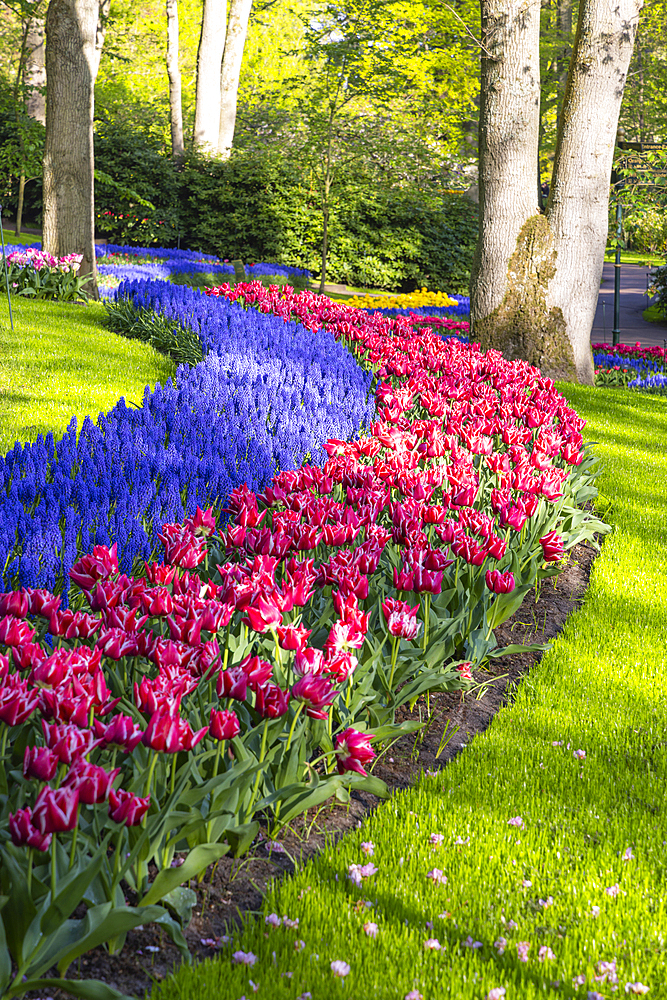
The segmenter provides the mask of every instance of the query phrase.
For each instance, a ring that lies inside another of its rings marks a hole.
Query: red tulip
[[[114,780],[120,771],[119,767],[108,773],[103,767],[89,764],[80,757],[73,765],[62,784],[62,788],[70,788],[78,790],[80,802],[88,805],[99,804],[108,798]]]
[[[273,665],[268,661],[264,660],[257,656],[247,656],[239,665],[240,669],[245,673],[248,685],[252,690],[256,691],[267,683],[271,678],[273,671]]]
[[[296,673],[302,676],[307,675],[318,675],[322,673],[324,668],[324,656],[323,651],[313,647],[305,647],[304,649],[296,651],[294,666]]]
[[[344,651],[333,654],[329,654],[324,664],[324,671],[338,683],[342,683],[352,675],[358,666],[358,659],[348,651]]]
[[[30,611],[30,603],[29,594],[26,590],[22,589],[18,591],[12,591],[4,593],[0,593],[0,615],[13,616],[21,619],[25,618]]]
[[[115,542],[111,549],[104,546],[95,546],[92,553],[83,556],[74,566],[70,572],[70,579],[84,591],[90,591],[98,581],[117,575],[119,571],[117,555],[117,546]]]
[[[34,690],[28,690],[26,682],[21,682],[19,687],[0,687],[0,720],[9,726],[17,726],[26,721],[36,708],[39,698],[39,692]]]
[[[101,628],[102,622],[93,616],[82,612],[73,612],[68,609],[53,612],[50,619],[49,630],[53,636],[59,636],[67,638],[89,638]]]
[[[103,655],[113,659],[118,660],[125,656],[135,656],[139,654],[139,649],[137,641],[137,636],[131,633],[126,633],[123,629],[117,628],[111,628],[102,631],[96,641],[96,647],[101,651]]]
[[[489,536],[485,546],[486,555],[498,560],[503,558],[506,552],[507,544],[505,540],[497,536]]]
[[[218,676],[216,690],[219,698],[230,698],[243,701],[246,697],[249,678],[242,666],[236,666],[220,672]]]
[[[15,814],[9,814],[8,826],[12,841],[16,847],[26,846],[34,848],[42,852],[47,851],[51,843],[52,833],[43,834],[32,824],[32,811],[28,808],[18,810]]]
[[[277,605],[274,595],[266,596],[261,594],[253,601],[253,605],[246,608],[246,614],[242,621],[251,628],[256,631],[262,633],[274,626],[282,624],[282,614]]]
[[[42,719],[42,725],[46,746],[58,755],[60,762],[70,765],[76,758],[86,756],[93,748],[100,744],[95,738],[93,732],[89,729],[82,729],[75,725],[64,725],[54,724],[50,725]]]
[[[289,625],[291,626],[278,626],[276,630],[281,648],[290,651],[301,650],[305,648],[308,639],[312,631],[300,626]]]
[[[137,825],[141,822],[150,806],[150,795],[143,799],[121,788],[115,790],[111,788],[109,795],[109,816],[113,822],[122,823],[129,827]]]
[[[409,639],[414,639],[417,633],[419,625],[416,619],[416,615],[419,608],[419,603],[412,607],[406,602],[390,598],[383,602],[382,607],[387,624],[388,631],[394,636]]]
[[[255,709],[262,718],[277,718],[285,714],[288,710],[289,698],[289,692],[281,690],[276,684],[267,684],[266,686],[257,689]]]
[[[23,772],[25,777],[32,777],[38,780],[47,782],[52,780],[56,773],[59,761],[58,755],[46,747],[26,747],[24,755]]]
[[[158,563],[144,564],[148,581],[154,585],[167,585],[171,584],[176,572],[176,567]]]
[[[53,789],[47,786],[42,789],[36,799],[32,815],[32,822],[39,832],[43,834],[62,832],[74,829],[77,822],[77,814],[79,802],[79,789],[62,787],[58,789]]]
[[[122,747],[125,753],[133,751],[143,739],[143,729],[129,716],[120,714],[113,717],[110,723],[106,726],[97,719],[94,722],[96,736],[101,740],[104,745],[114,745]]]
[[[352,728],[349,728],[335,738],[335,750],[337,758],[337,765],[339,773],[351,770],[363,775],[367,774],[362,765],[369,763],[376,756],[370,744],[372,734],[361,732]]]
[[[0,644],[15,647],[19,647],[31,642],[35,634],[35,630],[27,621],[11,616],[7,616],[0,619]]]
[[[337,692],[332,686],[329,680],[322,676],[307,675],[300,678],[294,685],[291,693],[293,698],[304,703],[306,715],[314,719],[326,719],[328,715],[328,708],[337,696]]]
[[[544,561],[549,562],[555,562],[560,560],[564,554],[564,548],[561,536],[559,536],[555,530],[553,530],[541,538],[540,542],[543,552]]]
[[[207,537],[214,533],[216,526],[216,520],[212,512],[212,507],[203,512],[198,506],[195,515],[185,520],[185,522],[195,534]]]
[[[53,612],[58,610],[61,604],[61,598],[54,595],[45,589],[32,589],[28,588],[26,592],[29,596],[30,605],[29,610],[31,614],[40,616],[45,618],[49,618]]]
[[[178,708],[161,708],[151,716],[146,730],[143,736],[143,743],[152,749],[160,752],[173,753],[192,750],[206,733],[209,727],[204,727],[194,733],[188,722],[181,717]]]
[[[237,736],[240,732],[240,725],[236,714],[232,711],[223,710],[217,711],[212,708],[209,734],[213,739],[220,740],[227,740]]]
[[[488,589],[497,594],[505,594],[514,590],[515,586],[514,575],[510,572],[502,573],[496,569],[492,571],[487,571],[485,578]]]
[[[472,664],[469,660],[461,664],[456,667],[461,679],[472,683],[474,679],[471,670]]]
[[[15,666],[21,670],[34,669],[46,659],[47,655],[45,651],[38,644],[32,643],[28,643],[20,647],[13,647],[12,654]]]

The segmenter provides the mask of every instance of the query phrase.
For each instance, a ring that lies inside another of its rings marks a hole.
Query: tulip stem
[[[431,594],[427,592],[425,595],[424,612],[424,629],[422,649],[425,653],[427,647],[429,626],[430,612]]]
[[[229,652],[229,641],[231,625],[231,617],[226,628],[225,639],[225,643],[223,665],[223,671],[227,669],[228,658]]]
[[[400,636],[396,636],[393,640],[391,663],[391,669],[388,688],[389,687],[390,696],[393,691],[393,680],[397,661],[399,645],[400,645]]]
[[[7,724],[3,723],[3,728],[1,750],[1,756],[3,763],[5,755],[8,736],[9,728]]]
[[[73,834],[70,854],[69,865],[69,870],[71,870],[73,866],[75,857],[77,841],[78,823],[73,830]]]
[[[155,751],[152,760],[150,764],[144,793],[144,797],[148,796],[150,792],[152,781],[153,776],[158,757],[158,753],[159,752]]]
[[[171,774],[170,793],[173,795],[175,787],[176,772],[177,758],[178,754],[177,752],[173,754]]]
[[[213,773],[212,777],[216,777],[218,773],[219,765],[222,756],[224,752],[225,740],[220,740],[218,743],[218,748],[217,753],[214,764]]]
[[[31,888],[33,869],[33,848],[28,846],[27,859],[27,888],[29,895],[31,892]]]
[[[290,729],[286,746],[286,751],[289,751],[296,723],[302,710],[304,706],[304,702],[300,702],[296,710]]]
[[[51,903],[55,900],[57,868],[56,870],[56,849],[57,837],[56,833],[52,833],[51,852]]]
[[[268,716],[264,722],[260,752],[258,763],[262,765],[265,756],[268,725],[269,721]],[[253,788],[252,801],[253,804],[258,791],[261,775],[261,770],[258,770]]]

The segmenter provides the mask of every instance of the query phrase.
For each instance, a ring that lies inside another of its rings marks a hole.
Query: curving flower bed
[[[95,424],[86,418],[78,436],[75,419],[65,436],[55,443],[50,435],[24,447],[18,444],[0,462],[0,563],[5,587],[19,585],[60,589],[78,555],[95,545],[117,543],[122,570],[129,573],[137,558],[150,559],[157,547],[160,525],[194,513],[197,506],[222,505],[232,489],[242,483],[261,490],[278,468],[292,468],[307,459],[324,461],[322,443],[332,436],[351,437],[368,424],[374,412],[370,373],[361,370],[351,355],[324,330],[314,335],[303,326],[207,299],[196,291],[160,282],[126,284],[122,290],[142,303],[151,302],[190,323],[198,319],[205,359],[194,368],[180,367],[174,381],[145,394],[142,408],[130,409],[123,400]]]
[[[383,795],[383,784],[367,772],[379,744],[415,727],[396,722],[396,710],[430,690],[470,689],[477,669],[499,651],[493,629],[515,611],[534,582],[557,572],[564,551],[601,527],[583,506],[595,494],[592,458],[583,447],[582,422],[539,370],[396,320],[335,304],[323,297],[249,285],[216,288],[206,307],[231,316],[225,298],[234,299],[255,317],[274,312],[288,325],[298,319],[314,338],[332,333],[377,372],[377,419],[358,441],[328,440],[326,463],[277,472],[260,494],[241,484],[228,497],[228,522],[218,529],[210,510],[162,527],[165,564],[150,563],[133,577],[119,566],[115,547],[100,546],[74,564],[70,576],[79,591],[70,611],[45,590],[26,588],[0,596],[0,713],[5,784],[2,804],[5,833],[0,848],[8,898],[1,913],[7,940],[0,984],[8,998],[41,986],[68,986],[59,979],[40,980],[54,964],[62,974],[80,954],[104,940],[117,950],[129,928],[155,919],[187,954],[181,931],[194,899],[182,885],[226,852],[243,853],[264,821],[275,833],[294,816],[334,795],[344,801],[356,786]],[[98,985],[78,981],[77,996],[100,996]],[[81,903],[87,915],[71,916]]]

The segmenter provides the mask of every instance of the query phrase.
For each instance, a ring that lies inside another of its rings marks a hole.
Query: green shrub
[[[667,207],[655,206],[657,207],[645,208],[628,216],[626,223],[629,236],[629,243],[634,250],[656,253],[667,252]]]

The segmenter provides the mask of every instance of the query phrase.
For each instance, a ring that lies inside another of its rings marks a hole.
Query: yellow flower
[[[416,308],[433,306],[444,308],[458,305],[458,301],[439,291],[433,292],[424,287],[411,293],[379,295],[358,295],[347,300],[348,305],[359,308],[382,309],[397,309]]]

